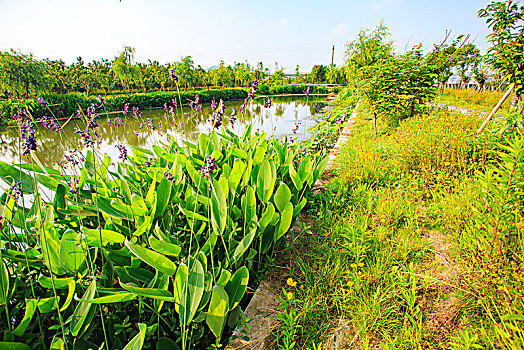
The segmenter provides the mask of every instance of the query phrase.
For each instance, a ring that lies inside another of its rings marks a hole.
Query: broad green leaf
[[[26,299],[26,307],[23,319],[13,332],[14,335],[18,337],[22,337],[24,334],[28,326],[32,319],[37,307],[37,301],[34,299]]]
[[[251,186],[247,187],[246,192],[242,198],[241,202],[242,208],[242,212],[245,218],[245,223],[250,223],[255,216],[256,214],[256,197],[255,192]]]
[[[143,346],[146,335],[146,331],[147,327],[145,323],[139,323],[138,325],[139,329],[139,333],[125,346],[123,350],[141,350]]]
[[[188,270],[187,281],[182,286],[179,309],[179,318],[181,325],[186,326],[191,322],[197,310],[204,291],[204,270],[202,264],[197,259],[190,259]]]
[[[86,268],[85,267],[86,255],[83,248],[82,249],[83,243],[79,237],[78,233],[72,230],[67,230],[62,236],[60,244],[60,249],[59,260],[62,266],[69,272],[75,274]]]
[[[133,300],[137,298],[137,295],[133,293],[127,292],[120,292],[116,293],[88,300],[81,300],[87,303],[98,304],[118,303],[121,302]]]
[[[69,191],[69,186],[67,186],[63,183],[55,178],[50,176],[36,173],[35,175],[35,179],[41,184],[47,188],[56,191],[58,185],[62,185],[67,187],[67,191]]]
[[[43,298],[38,299],[37,303],[37,307],[40,313],[48,313],[57,309],[59,304],[60,298],[58,295],[55,299],[55,297]]]
[[[260,217],[259,225],[262,231],[264,231],[267,226],[271,223],[275,213],[275,209],[273,204],[269,203],[261,218]]]
[[[220,276],[217,281],[216,284],[225,287],[225,286],[229,281],[232,275],[228,270],[222,269]]]
[[[108,244],[123,243],[125,240],[125,236],[117,232],[111,230],[101,229],[95,229],[83,228],[83,232],[85,233],[88,245],[100,247],[101,245],[104,246]]]
[[[282,183],[281,183],[276,192],[274,197],[274,201],[276,206],[278,210],[282,213],[285,208],[290,201],[291,197],[291,192],[289,188],[286,184]]]
[[[190,220],[188,221],[198,220],[206,222],[210,220],[206,217],[201,215],[195,212],[190,211],[185,209],[181,206],[179,204],[179,210]]]
[[[218,181],[214,180],[212,185],[211,208],[211,220],[212,226],[217,235],[221,236],[223,233],[225,228],[227,217],[227,209],[226,198],[223,191],[222,187]]]
[[[327,165],[329,161],[329,157],[327,156],[325,156],[317,165],[315,168],[313,178],[313,183],[317,181],[322,175],[327,167]]]
[[[227,314],[229,310],[229,298],[227,293],[223,287],[219,285],[216,285],[213,287],[211,299],[207,313],[206,322],[209,327],[217,339],[217,343],[219,343],[221,338],[222,333],[225,323],[227,319]]]
[[[260,145],[258,146],[257,147],[255,153],[253,157],[253,165],[256,165],[262,163],[263,160],[265,155],[266,149],[266,147]]]
[[[65,278],[50,278],[43,275],[39,277],[38,281],[41,286],[46,289],[53,289],[53,285],[55,289],[64,289],[68,288],[68,286],[69,282],[73,281],[74,283],[74,279],[73,277]]]
[[[40,237],[42,252],[43,257],[46,264],[54,274],[60,275],[65,273],[59,261],[60,243],[57,231],[52,223],[46,222],[41,232]]]
[[[137,206],[128,205],[119,200],[111,200],[111,206],[119,211],[123,213],[130,214],[133,216],[141,216],[145,215],[148,211],[147,207]]]
[[[239,184],[241,180],[246,168],[246,164],[241,160],[240,159],[236,159],[233,165],[233,167],[229,176],[228,177],[229,185],[232,191],[236,191]]]
[[[175,299],[169,291],[163,289],[153,288],[144,288],[138,287],[129,283],[125,283],[119,280],[119,284],[126,290],[130,292],[139,296],[166,301],[171,302],[175,301]]]
[[[234,254],[233,252],[232,262],[235,263],[245,252],[249,247],[253,240],[256,232],[256,229],[252,229],[250,233],[245,236],[239,243],[235,249]]]
[[[150,187],[146,196],[146,197],[145,201],[148,207],[151,208],[153,204],[154,200],[154,196],[156,189],[156,181],[155,177],[154,177]]]
[[[289,167],[289,173],[292,180],[295,186],[298,191],[302,190],[303,186],[303,182],[301,178],[297,173],[292,164],[290,164]]]
[[[159,240],[151,236],[150,238],[149,236],[149,243],[152,249],[157,252],[161,254],[178,257],[182,249],[181,248],[180,246],[170,243],[162,241]]]
[[[179,312],[179,306],[182,295],[182,292],[185,285],[186,285],[188,272],[187,266],[183,263],[181,263],[178,268],[175,276],[174,283],[174,291],[175,309],[178,314]]]
[[[157,189],[157,195],[156,212],[155,212],[157,216],[161,216],[165,211],[169,203],[172,188],[172,184],[167,178],[163,177]]]
[[[151,227],[153,220],[153,218],[149,216],[145,216],[144,222],[141,224],[133,234],[135,236],[140,236],[145,233],[149,231]]]
[[[75,310],[72,316],[70,326],[70,331],[73,336],[77,336],[82,329],[87,318],[92,305],[84,301],[80,301]],[[93,299],[96,289],[96,283],[94,280],[87,289],[82,298],[82,300],[88,300]]]
[[[21,188],[24,193],[32,194],[35,188],[35,182],[32,177],[28,175],[24,172],[19,169],[12,166],[0,160],[0,178],[8,184],[12,184],[17,182],[21,182]]]
[[[133,244],[129,241],[125,240],[124,244],[134,255],[147,264],[165,274],[171,276],[175,274],[177,269],[177,265],[164,256],[156,252],[143,247],[139,245]]]
[[[6,266],[3,260],[4,259],[0,259],[0,304],[5,306],[7,302],[7,298],[9,294],[9,274]]]
[[[234,148],[231,154],[236,157],[243,159],[247,159],[248,157],[247,153],[243,150],[236,148]]]
[[[229,297],[229,303],[230,301],[229,310],[233,309],[238,305],[245,293],[249,280],[249,273],[248,269],[244,266],[243,266],[235,272],[226,286],[225,289]]]
[[[277,227],[275,231],[274,242],[276,242],[286,233],[287,233],[291,225],[293,216],[293,205],[289,202],[281,214],[281,217]]]
[[[262,163],[259,170],[257,178],[257,194],[261,202],[264,203],[268,202],[270,198],[273,191],[274,185],[274,181],[271,166],[269,160],[265,159]]]
[[[68,294],[64,303],[60,309],[61,312],[67,309],[69,306],[73,298],[76,287],[76,282],[72,279],[71,279],[67,281],[68,293]]]
[[[127,211],[122,211],[118,209],[112,205],[112,199],[107,197],[102,196],[95,193],[92,194],[92,199],[95,205],[101,211],[107,214],[116,218],[129,220],[133,220],[133,215],[131,211],[125,212]]]

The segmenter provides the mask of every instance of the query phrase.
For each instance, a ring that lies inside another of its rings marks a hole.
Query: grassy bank
[[[522,289],[522,233],[524,222],[522,209],[524,149],[519,127],[504,131],[507,138],[501,138],[500,130],[489,131],[478,137],[474,133],[482,117],[474,114],[464,115],[437,109],[410,119],[374,138],[369,113],[363,107],[349,143],[341,150],[331,184],[326,192],[313,196],[309,214],[309,229],[304,230],[292,249],[294,256],[290,271],[293,281],[285,291],[293,293],[287,301],[281,314],[295,310],[296,320],[282,323],[275,344],[284,349],[286,333],[296,341],[295,348],[380,349],[445,348],[462,349],[489,348],[521,349],[524,343]]]
[[[122,111],[125,104],[129,104],[129,108],[133,107],[144,108],[161,108],[165,105],[187,105],[195,99],[195,94],[199,95],[200,103],[210,103],[214,98],[217,102],[221,99],[225,101],[232,100],[241,100],[247,98],[249,88],[235,88],[233,89],[207,90],[192,92],[157,92],[107,96],[104,100],[104,107],[100,111],[109,112]],[[99,105],[100,103],[97,97],[79,93],[70,93],[68,94],[48,94],[41,97],[49,104],[51,110],[56,118],[68,118],[76,113],[79,107],[85,110],[93,104]],[[9,122],[9,118],[16,113],[19,108],[23,107],[31,111],[32,115],[37,118],[49,114],[49,110],[43,106],[35,99],[24,99],[22,100],[8,100],[0,101],[0,124],[5,124]],[[257,95],[303,94],[309,86],[310,94],[327,93],[334,90],[323,86],[291,85],[269,87],[265,85],[261,85]]]
[[[446,88],[441,92],[440,90],[437,98],[435,102],[455,106],[466,108],[489,113],[498,102],[504,94],[504,91],[488,91],[480,92],[475,90],[463,89],[454,89]],[[499,111],[506,113],[510,106],[510,102],[511,98],[508,98]]]

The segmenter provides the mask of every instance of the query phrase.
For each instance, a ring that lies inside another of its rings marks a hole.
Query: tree
[[[345,73],[343,68],[337,68],[336,65],[331,65],[328,71],[326,76],[327,82],[334,84],[342,84],[346,83]]]
[[[457,63],[458,67],[458,72],[461,79],[460,84],[466,86],[472,77],[468,75],[473,67],[473,66],[480,56],[480,52],[478,48],[473,44],[471,43],[464,46],[460,49],[460,55]]]
[[[389,38],[389,32],[387,27],[381,22],[374,31],[371,31],[364,29],[359,32],[357,39],[347,44],[345,54],[346,58],[345,65],[348,80],[354,85],[358,82],[354,79],[358,79],[359,71],[362,67],[371,66],[380,61],[390,59],[393,55],[393,42],[387,38]]]
[[[189,87],[194,87],[196,79],[195,71],[194,62],[191,56],[186,56],[181,59],[180,63],[175,61],[174,66],[176,69],[176,73],[179,79],[179,84],[185,88],[186,92]]]
[[[520,7],[518,3],[515,3],[510,0],[506,2],[493,2],[483,9],[478,12],[480,18],[486,18],[487,25],[494,30],[487,38],[493,45],[488,51],[487,62],[493,66],[493,68],[503,76],[509,84],[514,84],[516,98],[521,101],[524,90],[524,24],[524,7]]]
[[[0,52],[0,92],[7,97],[27,97],[36,95],[48,91],[49,85],[49,81],[46,75],[46,66],[43,62],[36,60],[32,54],[26,55],[12,50],[9,52]]]
[[[323,65],[314,65],[310,74],[307,80],[311,83],[322,83],[326,82],[326,76],[328,71],[328,67]]]
[[[358,39],[349,45],[346,54],[346,67],[351,73],[351,78],[356,88],[357,94],[369,103],[373,116],[373,123],[374,135],[377,136],[377,119],[381,118],[392,123],[396,123],[401,119],[413,116],[416,110],[434,97],[435,93],[434,83],[436,76],[431,56],[425,57],[422,53],[421,46],[416,46],[404,55],[394,55],[392,51],[392,43],[387,40],[387,29],[381,23],[375,32],[361,31]]]
[[[113,60],[111,69],[115,75],[122,85],[123,88],[130,91],[130,85],[136,81],[138,77],[138,73],[136,68],[132,62],[134,57],[135,49],[129,46],[125,46],[123,51]]]

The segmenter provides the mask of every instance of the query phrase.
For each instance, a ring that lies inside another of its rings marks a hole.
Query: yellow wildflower
[[[365,264],[361,262],[359,263],[358,264],[359,267],[363,267],[364,265]]]
[[[294,282],[292,278],[288,278],[286,283],[288,283],[286,284],[292,287],[296,287],[297,283],[295,280]]]
[[[518,222],[515,224],[517,228],[524,229],[524,222],[522,221],[520,222]]]
[[[350,266],[353,268],[357,268],[357,264],[356,263],[352,263]]]
[[[347,284],[348,287],[351,287],[355,284],[351,281],[348,281]]]
[[[289,292],[288,291],[287,295],[286,295],[288,300],[291,300],[293,297],[293,293]]]

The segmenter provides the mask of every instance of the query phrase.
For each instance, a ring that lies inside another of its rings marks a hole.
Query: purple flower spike
[[[178,78],[175,74],[176,69],[174,68],[173,67],[170,71],[170,75],[174,82],[176,83],[178,82]]]
[[[21,182],[15,182],[11,187],[9,191],[14,199],[17,200],[23,195],[23,193],[21,187]]]
[[[216,168],[217,167],[215,158],[212,158],[208,155],[206,155],[206,159],[205,163],[206,164],[201,167],[202,172],[202,176],[203,178],[207,176],[209,178],[210,178]]]
[[[215,110],[217,106],[216,105],[215,99],[213,98],[211,102],[211,109],[214,110]]]
[[[174,180],[174,176],[173,174],[169,172],[165,172],[164,175],[167,180],[171,182],[175,181]]]
[[[129,104],[127,103],[124,104],[123,114],[124,116],[128,114],[127,113],[129,112]]]
[[[41,121],[43,126],[48,129],[52,130],[56,132],[60,132],[61,131],[61,127],[55,120],[52,116],[41,116],[43,117],[39,118],[39,121]]]
[[[99,105],[100,108],[104,103],[104,98],[100,95],[98,95]]]
[[[264,108],[270,108],[272,103],[272,101],[268,96],[267,99],[265,103],[264,104]]]
[[[68,182],[70,186],[70,191],[68,191],[72,194],[78,194],[78,190],[79,180],[76,178],[72,177],[68,177]]]
[[[114,120],[113,125],[117,127],[119,127],[123,126],[123,120],[121,118],[117,117]]]
[[[23,155],[28,156],[31,151],[37,151],[37,146],[35,132],[34,125],[31,121],[27,121],[27,122],[21,125],[21,132],[20,136],[22,140]]]
[[[37,101],[42,105],[44,106],[44,107],[48,105],[47,101],[46,101],[42,98],[41,97],[37,97]]]
[[[127,150],[124,145],[118,144],[120,145],[116,145],[116,149],[117,147],[120,153],[119,158],[120,159],[123,161],[127,160]]]
[[[306,93],[305,94],[307,99],[309,97],[310,89],[309,85],[306,90]]]
[[[108,127],[111,127],[112,125],[111,119],[109,117],[107,121]]]

